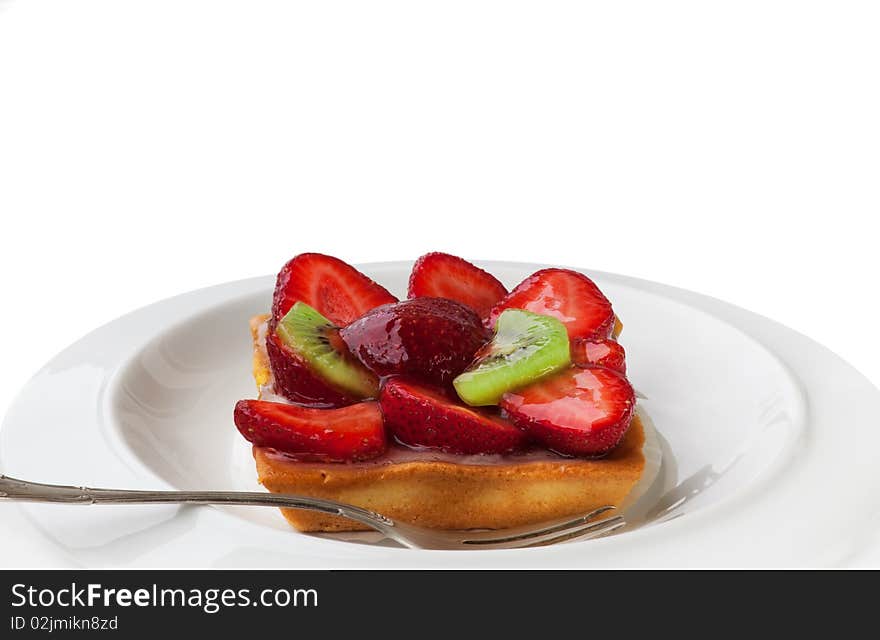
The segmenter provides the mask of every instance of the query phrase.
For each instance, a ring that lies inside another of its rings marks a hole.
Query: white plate
[[[876,551],[880,436],[874,411],[880,392],[850,366],[814,342],[764,318],[710,298],[658,284],[610,274],[588,272],[606,292],[624,323],[629,376],[642,394],[641,409],[654,422],[663,451],[663,467],[654,485],[627,514],[633,524],[624,532],[601,539],[527,550],[447,552],[406,550],[387,544],[366,544],[293,532],[275,510],[148,506],[92,507],[33,505],[21,507],[43,535],[75,564],[93,567],[294,567],[298,568],[529,567],[839,565]],[[231,283],[189,293],[146,307],[100,328],[61,353],[33,378],[10,409],[0,434],[2,469],[10,475],[39,481],[133,488],[256,489],[255,474],[248,447],[231,424],[233,402],[254,395],[247,318],[268,308],[273,280],[267,277]],[[364,264],[363,270],[398,295],[403,294],[411,263]],[[541,266],[511,263],[482,263],[510,287]]]

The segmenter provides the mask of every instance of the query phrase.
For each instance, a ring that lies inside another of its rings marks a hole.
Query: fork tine
[[[516,538],[502,542],[491,543],[487,542],[481,544],[478,548],[489,549],[509,549],[535,547],[549,545],[578,538],[587,539],[603,535],[627,524],[622,516],[618,515],[595,522],[591,522],[560,531],[546,533],[541,536],[535,536],[525,539]]]
[[[605,535],[626,525],[624,518],[618,515],[589,525],[578,529],[574,531],[570,531],[534,542],[524,546],[531,547],[545,546],[567,541],[578,539],[591,539]]]
[[[528,540],[560,532],[569,531],[587,523],[603,513],[615,509],[615,506],[603,506],[579,517],[560,523],[556,523],[537,529],[528,529],[499,537],[497,531],[490,531],[477,534],[472,534],[470,538],[463,540],[462,543],[468,545],[494,545]]]

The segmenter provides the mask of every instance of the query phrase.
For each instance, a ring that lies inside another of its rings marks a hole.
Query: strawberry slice
[[[615,318],[611,304],[591,279],[580,273],[568,269],[548,268],[537,272],[528,277],[492,309],[487,319],[488,326],[492,328],[501,312],[508,308],[517,308],[557,318],[566,325],[570,339],[589,338],[608,338],[614,326]]]
[[[380,403],[387,427],[398,440],[408,445],[434,448],[457,454],[478,454],[507,453],[523,446],[527,439],[523,432],[500,417],[462,406],[438,391],[394,377],[386,382],[380,396]]]
[[[346,325],[376,306],[397,301],[386,289],[346,263],[334,257],[316,253],[304,253],[298,255],[285,264],[278,275],[272,304],[272,326],[278,322],[298,300],[306,303],[338,326]]]
[[[241,434],[256,446],[275,448],[299,460],[310,461],[336,462],[365,460],[379,456],[385,451],[387,444],[381,411],[377,402],[365,402],[338,409],[318,409],[280,403],[255,400],[240,400],[234,408],[234,421]]]
[[[470,364],[476,352],[489,338],[479,316],[469,307],[450,299],[421,297],[408,300],[374,309],[340,331],[340,336],[350,351],[369,369],[380,377],[401,374],[434,383],[448,384]]]
[[[622,374],[626,374],[625,352],[623,347],[613,339],[585,339],[574,341],[571,346],[571,356],[573,364],[584,366],[594,365],[604,367],[618,371]]]
[[[634,391],[624,376],[616,371],[600,367],[588,368],[573,367],[568,370],[517,391],[505,393],[500,404],[514,423],[551,449],[563,454],[575,456],[599,456],[607,453],[621,441],[632,419],[635,406]]]
[[[425,297],[449,298],[469,306],[483,319],[492,309],[507,293],[505,286],[489,273],[461,258],[446,253],[434,252],[422,256],[416,262],[410,275],[408,298]]]

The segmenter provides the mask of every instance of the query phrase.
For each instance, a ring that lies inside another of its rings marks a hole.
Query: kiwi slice
[[[351,356],[338,334],[338,329],[325,317],[310,306],[300,301],[295,303],[277,325],[276,332],[280,340],[302,358],[312,371],[330,385],[359,398],[375,397],[378,393],[378,379]]]
[[[470,406],[496,405],[505,392],[527,385],[570,364],[569,340],[566,328],[560,321],[552,317],[512,308],[504,311],[497,319],[494,338],[477,353],[475,362],[464,372],[454,379],[453,384],[460,398]]]

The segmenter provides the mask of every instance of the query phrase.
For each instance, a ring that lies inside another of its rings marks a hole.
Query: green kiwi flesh
[[[524,386],[570,365],[570,352],[568,335],[565,326],[555,318],[518,309],[507,309],[498,317],[493,340],[478,352],[475,362],[464,372],[454,379],[453,384],[460,398],[466,403],[473,406],[496,405],[504,393]]]
[[[276,332],[280,340],[302,358],[316,374],[329,384],[356,397],[365,398],[376,397],[378,393],[378,380],[374,375],[348,354],[347,349],[337,334],[338,330],[329,320],[312,307],[300,301],[295,303],[278,324]]]

